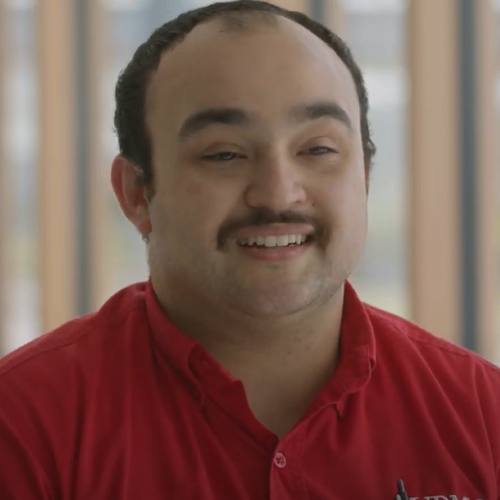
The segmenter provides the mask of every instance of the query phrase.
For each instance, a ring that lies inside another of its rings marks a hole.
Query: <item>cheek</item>
[[[364,232],[366,228],[367,199],[364,181],[364,179],[360,178],[358,179],[350,179],[349,182],[333,182],[328,187],[325,183],[321,193],[321,198],[318,199],[318,208],[322,211],[320,206],[325,207],[325,214],[330,220],[331,229],[335,232],[339,230],[353,234],[357,232]]]
[[[189,232],[193,239],[197,239],[199,244],[203,241],[208,241],[211,245],[222,223],[235,211],[230,189],[221,189],[221,186],[206,179],[198,179],[185,179],[174,188],[169,195],[169,200],[167,210],[171,214],[167,217],[183,232]]]
[[[362,179],[358,181],[354,182],[344,189],[341,196],[342,206],[342,214],[344,219],[349,224],[355,226],[350,228],[354,233],[354,229],[359,227],[361,231],[365,231],[367,208],[367,198],[365,185]]]
[[[176,191],[183,196],[188,199],[197,200],[203,200],[206,194],[204,187],[203,182],[198,180],[191,180],[193,181],[188,181],[179,185]]]
[[[220,206],[225,202],[220,189],[203,179],[195,179],[193,180],[188,180],[181,185],[178,190],[177,197],[181,197],[186,208],[193,217],[202,219],[214,217],[217,213]]]

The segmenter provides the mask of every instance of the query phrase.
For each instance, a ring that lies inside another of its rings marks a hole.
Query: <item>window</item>
[[[4,131],[5,151],[3,152],[8,183],[8,197],[9,215],[6,241],[4,245],[7,264],[4,279],[5,315],[3,329],[5,333],[0,348],[0,352],[8,352],[33,339],[39,334],[37,243],[38,234],[37,213],[37,120],[37,100],[36,28],[36,9],[35,1],[19,1],[9,0],[4,6],[4,12],[7,16],[6,67],[2,73],[6,95],[4,101]]]
[[[409,296],[407,284],[407,231],[406,128],[405,124],[407,104],[405,57],[406,34],[405,29],[407,5],[405,0],[344,0],[346,23],[345,37],[364,73],[371,106],[369,115],[374,141],[379,149],[375,157],[369,197],[369,233],[363,258],[352,279],[362,299],[369,303],[408,318],[410,311]]]

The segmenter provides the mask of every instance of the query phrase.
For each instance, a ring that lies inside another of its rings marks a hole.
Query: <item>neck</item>
[[[244,385],[249,404],[258,419],[277,434],[284,434],[299,419],[332,375],[337,363],[344,294],[344,286],[340,287],[335,295],[328,302],[286,317],[276,317],[258,318],[245,316],[229,308],[215,307],[213,303],[181,299],[178,292],[170,294],[153,283],[156,294],[170,320],[186,335],[200,342],[217,361]],[[196,315],[191,314],[195,309]]]

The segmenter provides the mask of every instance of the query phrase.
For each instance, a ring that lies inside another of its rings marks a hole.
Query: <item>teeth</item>
[[[277,237],[277,246],[283,247],[288,245],[289,243],[289,237],[286,235],[282,236]]]
[[[277,246],[277,243],[278,237],[274,236],[267,236],[266,238],[265,236],[265,241],[264,245],[267,247],[273,247]]]
[[[291,244],[301,244],[305,242],[308,236],[302,235],[283,235],[277,236],[271,235],[273,236],[253,236],[239,241],[239,245],[252,246],[279,247],[283,247],[287,246]]]

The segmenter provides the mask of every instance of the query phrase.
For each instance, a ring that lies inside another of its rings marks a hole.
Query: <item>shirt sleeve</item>
[[[0,408],[0,499],[5,500],[55,500],[55,496],[50,486],[48,478],[19,431],[15,428],[14,423],[10,421]]]

